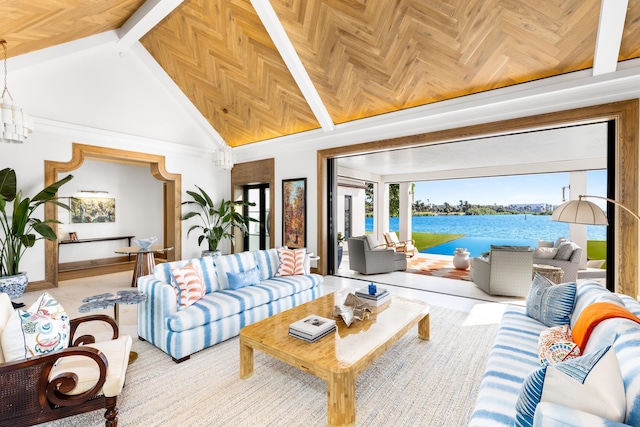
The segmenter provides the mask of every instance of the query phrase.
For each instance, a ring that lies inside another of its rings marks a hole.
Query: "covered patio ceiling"
[[[527,132],[515,134],[426,145],[419,147],[399,149],[342,157],[338,159],[339,176],[364,179],[377,178],[382,182],[409,182],[508,175],[562,172],[581,170],[603,169],[607,167],[607,123],[593,124]]]

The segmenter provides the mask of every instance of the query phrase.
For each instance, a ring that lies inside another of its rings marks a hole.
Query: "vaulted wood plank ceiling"
[[[147,0],[32,0],[28,2],[0,2],[0,38],[7,40],[11,57],[119,28],[160,4],[168,9],[165,17],[139,40],[229,146],[238,146],[418,106],[593,67],[600,12],[600,0],[484,0],[447,0],[435,1],[413,0],[288,0]],[[618,61],[640,57],[640,0],[629,1]],[[302,66],[302,73],[292,65],[290,56],[272,35],[281,27]],[[273,8],[275,23],[263,10]],[[329,124],[322,122],[322,112],[326,111]],[[308,76],[311,86],[299,81]]]

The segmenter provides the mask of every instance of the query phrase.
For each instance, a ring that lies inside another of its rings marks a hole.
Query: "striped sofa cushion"
[[[220,290],[226,290],[230,289],[227,274],[227,272],[237,273],[246,271],[257,267],[254,253],[248,251],[241,253],[221,256],[215,259],[215,268],[218,280],[218,285]]]
[[[256,263],[260,272],[260,279],[265,280],[269,279],[275,276],[278,270],[280,263],[280,261],[278,253],[278,249],[274,248],[272,249],[255,251],[254,254]]]
[[[570,327],[573,329],[577,320],[585,307],[595,302],[609,302],[623,307],[625,306],[620,297],[606,289],[604,286],[597,282],[593,281],[586,281],[577,286],[575,307],[571,316]]]
[[[516,404],[523,381],[530,372],[540,367],[537,345],[540,332],[548,327],[527,316],[525,308],[518,306],[510,306],[504,313],[494,344],[489,356],[485,372],[480,386],[478,399],[469,424],[470,427],[505,426],[514,426],[516,411]]]
[[[314,274],[309,276],[281,277],[263,281],[258,285],[247,286],[236,290],[223,290],[208,294],[196,302],[187,310],[178,311],[167,318],[168,328],[173,331],[182,331],[205,325],[216,321],[251,309],[301,292],[312,288],[320,284],[322,280],[322,276]]]

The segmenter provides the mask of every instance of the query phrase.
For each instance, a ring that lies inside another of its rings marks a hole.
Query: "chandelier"
[[[15,104],[7,86],[7,49],[5,40],[0,40],[4,51],[4,87],[0,101],[0,140],[9,143],[23,143],[29,133],[33,131],[33,123],[31,117],[25,113],[22,108]]]
[[[231,170],[234,165],[234,158],[232,150],[230,146],[225,144],[218,149],[214,154],[214,161],[218,168],[222,170]]]

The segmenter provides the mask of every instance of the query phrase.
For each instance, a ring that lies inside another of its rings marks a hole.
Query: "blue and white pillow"
[[[250,270],[256,267],[256,261],[252,252],[247,251],[241,253],[221,256],[216,258],[214,262],[215,263],[216,271],[219,287],[219,289],[224,290],[230,289],[227,273],[228,272],[238,273]]]
[[[234,290],[239,289],[243,287],[258,284],[260,281],[260,275],[258,267],[239,273],[227,272],[227,276],[230,289]]]
[[[570,316],[575,305],[576,283],[572,282],[556,285],[548,279],[540,274],[536,273],[534,278],[527,298],[526,307],[526,312],[528,316],[535,319],[549,327],[570,324]]]
[[[534,371],[525,379],[518,399],[516,403],[516,427],[533,427],[533,420],[537,405],[543,402],[553,403],[575,409],[607,419],[618,422],[624,422],[626,411],[625,391],[616,354],[609,346],[592,353],[554,365],[545,366]]]

